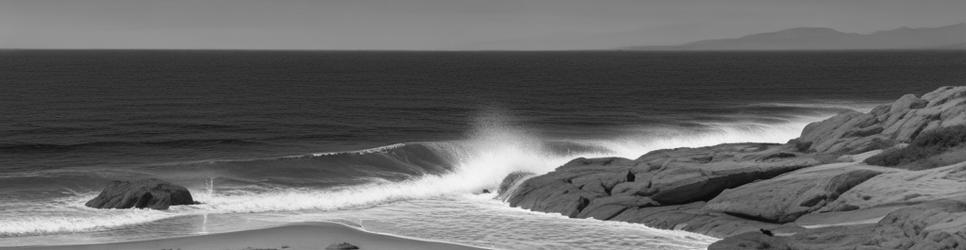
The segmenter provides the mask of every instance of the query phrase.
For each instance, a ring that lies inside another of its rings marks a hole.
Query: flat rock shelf
[[[499,194],[512,206],[538,211],[558,213],[575,218],[590,218],[638,223],[658,228],[690,231],[723,238],[708,248],[717,249],[966,249],[966,140],[966,86],[944,87],[920,96],[906,95],[890,104],[879,106],[867,113],[845,112],[805,127],[800,137],[783,144],[749,143],[723,144],[709,147],[666,149],[649,152],[636,159],[615,158],[575,159],[549,173],[538,176],[514,173],[504,181]]]

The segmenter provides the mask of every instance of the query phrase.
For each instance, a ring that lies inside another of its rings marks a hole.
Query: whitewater
[[[503,178],[514,172],[545,173],[577,157],[604,157],[615,156],[633,159],[649,151],[667,148],[708,146],[722,143],[755,142],[782,143],[797,136],[807,123],[828,116],[797,116],[778,122],[731,122],[709,123],[697,128],[662,127],[629,127],[610,138],[562,139],[548,138],[526,128],[511,124],[507,116],[496,111],[477,118],[473,129],[464,140],[400,143],[368,149],[231,161],[282,161],[272,168],[302,161],[364,162],[376,167],[346,174],[354,183],[327,186],[301,185],[297,175],[285,180],[226,175],[214,177],[188,174],[219,166],[222,161],[198,162],[176,167],[165,163],[166,177],[187,185],[199,204],[173,207],[166,211],[134,209],[130,210],[101,210],[84,207],[84,202],[96,196],[96,192],[61,191],[62,195],[50,200],[32,200],[3,205],[5,215],[0,220],[0,245],[64,244],[82,242],[91,243],[192,235],[252,229],[303,221],[334,221],[360,226],[370,231],[504,249],[611,248],[700,249],[713,242],[714,238],[681,231],[659,230],[636,224],[575,219],[512,208],[483,190],[496,190]],[[39,176],[65,173],[60,170],[50,173],[34,173]],[[145,171],[154,171],[162,167],[152,167]],[[266,186],[265,182],[283,184]]]

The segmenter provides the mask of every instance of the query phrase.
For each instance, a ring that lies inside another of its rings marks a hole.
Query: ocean
[[[907,93],[921,94],[941,86],[966,84],[966,51],[676,52],[580,51],[568,52],[168,51],[107,50],[45,51],[0,50],[0,246],[95,243],[173,237],[252,229],[303,221],[338,221],[376,232],[502,249],[703,249],[715,238],[679,231],[658,230],[635,224],[576,219],[512,208],[482,190],[493,190],[507,174],[518,170],[544,174],[574,158],[616,156],[634,158],[654,149],[706,146],[729,142],[785,142],[798,136],[805,125],[847,110],[865,111]],[[110,180],[155,177],[186,186],[202,204],[173,207],[169,210],[101,210],[84,207]]]

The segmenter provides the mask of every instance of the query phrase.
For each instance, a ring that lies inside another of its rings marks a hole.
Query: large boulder
[[[778,177],[749,184],[726,190],[707,203],[707,209],[750,217],[755,219],[777,223],[785,223],[795,221],[798,217],[817,210],[823,207],[828,203],[835,200],[843,193],[855,186],[885,171],[883,170],[854,163],[835,163],[793,171]]]
[[[574,217],[589,204],[590,199],[602,196],[602,194],[582,190],[568,182],[561,180],[546,178],[546,175],[532,178],[526,181],[520,186],[518,191],[512,194],[508,201],[511,205],[542,212],[559,213],[567,216]]]
[[[86,206],[94,208],[114,208],[118,209],[135,208],[146,208],[163,210],[168,208],[173,205],[185,205],[196,204],[190,193],[185,187],[177,185],[161,180],[160,179],[143,179],[131,181],[113,181],[96,197],[85,204]]]
[[[919,97],[910,94],[903,96],[892,104],[879,106],[868,113],[851,112],[843,113],[823,121],[810,124],[804,129],[800,137],[793,142],[801,148],[810,151],[833,153],[859,153],[871,150],[887,148],[898,143],[908,143],[921,133],[934,129],[966,124],[966,85],[957,87],[943,87]]]
[[[513,206],[537,211],[561,213],[568,216],[575,217],[589,204],[591,199],[599,197],[609,196],[609,191],[618,183],[627,181],[629,170],[635,164],[631,160],[622,158],[602,158],[594,159],[578,158],[545,175],[537,176],[527,179],[520,184],[507,200]]]

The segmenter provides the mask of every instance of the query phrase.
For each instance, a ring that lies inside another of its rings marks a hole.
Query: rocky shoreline
[[[806,126],[800,137],[783,144],[745,143],[651,151],[636,159],[612,158],[576,159],[547,174],[536,176],[520,173],[511,174],[500,187],[501,196],[512,206],[537,211],[559,213],[575,218],[590,218],[638,223],[657,228],[683,230],[724,238],[708,247],[712,249],[966,249],[966,86],[941,88],[921,96],[906,95],[891,104],[877,107],[868,113],[848,112]]]

